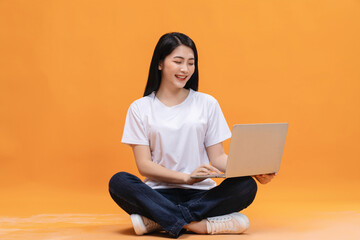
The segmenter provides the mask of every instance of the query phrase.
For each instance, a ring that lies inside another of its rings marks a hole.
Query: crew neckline
[[[179,107],[186,103],[190,98],[193,93],[194,90],[190,88],[189,91],[189,92],[186,98],[180,103],[172,106],[168,106],[165,104],[158,98],[157,97],[155,93],[156,92],[153,92],[154,96],[154,99],[158,102],[164,107],[168,109],[171,109]]]

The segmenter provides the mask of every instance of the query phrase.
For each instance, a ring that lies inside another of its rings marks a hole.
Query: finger
[[[202,165],[202,168],[209,170],[212,170],[212,166],[208,165]]]
[[[270,182],[273,178],[274,177],[270,175],[265,178],[267,182]]]
[[[219,172],[212,171],[214,170],[211,168],[205,167],[201,170],[206,176],[206,174],[210,175],[211,174],[218,174]]]
[[[207,172],[208,170],[207,169],[202,167],[203,168],[199,168],[199,171],[202,172]]]
[[[212,166],[211,167],[213,172],[218,173],[216,174],[220,174],[222,172],[216,168]]]
[[[267,179],[272,178],[273,178],[274,174],[272,173],[268,174],[264,174],[261,176]]]
[[[271,174],[269,175],[270,179],[274,178],[275,176],[274,172],[273,174]]]
[[[262,183],[264,181],[264,177],[261,176],[261,175],[257,175],[259,176],[256,176],[257,180]]]
[[[210,175],[206,172],[199,172],[201,173],[198,173],[195,175],[202,176]]]
[[[268,181],[270,181],[273,177],[271,175],[267,175],[263,178],[266,179]]]
[[[199,169],[203,171],[208,171],[209,167],[205,165],[203,165],[198,168]]]
[[[208,165],[204,165],[203,167],[204,167],[209,171],[217,173],[220,173],[220,171],[216,168],[212,166]]]
[[[209,173],[210,172],[206,169],[202,169],[198,171],[199,174],[204,175],[208,175]]]

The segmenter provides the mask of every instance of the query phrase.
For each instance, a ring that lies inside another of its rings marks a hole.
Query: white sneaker
[[[214,234],[233,233],[241,233],[248,229],[250,225],[249,220],[245,215],[237,212],[229,214],[215,217],[213,217],[207,218],[207,230],[208,234]]]
[[[130,215],[134,230],[137,235],[143,235],[143,234],[152,232],[157,230],[161,230],[162,229],[160,225],[153,221],[143,216],[136,214],[134,214]]]

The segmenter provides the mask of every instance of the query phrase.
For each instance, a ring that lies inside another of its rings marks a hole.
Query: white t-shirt
[[[121,143],[141,145],[148,145],[151,151],[152,161],[165,167],[172,170],[190,174],[199,166],[203,164],[209,164],[209,160],[206,151],[206,147],[222,142],[232,136],[217,100],[208,94],[198,92],[190,89],[189,96],[181,103],[171,107],[166,106],[156,97],[154,92],[133,102],[128,111]],[[145,183],[154,189],[159,188],[187,188],[207,190],[217,185],[211,178],[192,185],[180,184],[171,184],[145,179]]]

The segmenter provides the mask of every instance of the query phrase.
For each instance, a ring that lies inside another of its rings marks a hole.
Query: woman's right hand
[[[188,176],[186,180],[186,184],[191,185],[195,183],[200,182],[206,179],[207,178],[192,178],[192,176],[197,176],[202,175],[200,176],[206,175],[204,176],[208,175],[221,174],[221,172],[216,168],[210,165],[205,164],[198,167],[190,174],[188,174]]]

